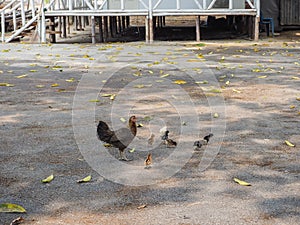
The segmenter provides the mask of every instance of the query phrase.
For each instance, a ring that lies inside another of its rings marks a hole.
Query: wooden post
[[[126,27],[127,29],[130,25],[130,16],[126,16]]]
[[[254,19],[255,17],[254,22],[255,20],[254,25],[254,41],[258,41],[259,39],[259,27],[260,17],[256,16],[255,15]]]
[[[123,33],[126,28],[126,23],[125,18],[126,20],[125,16],[122,16],[122,31]]]
[[[66,16],[64,16],[62,17],[63,21],[63,26],[62,37],[65,38],[67,37],[67,29],[66,26],[67,26],[66,22],[67,24],[66,20]]]
[[[149,41],[149,21],[148,16],[146,16],[145,21],[145,40],[147,44]]]
[[[104,21],[104,25],[103,23],[104,27],[103,34],[104,38],[104,42],[107,42],[108,38],[108,17],[106,16],[103,17]]]
[[[197,16],[196,19],[196,40],[198,43],[201,39],[200,35],[201,33],[200,28],[201,30],[200,23],[200,16]]]
[[[56,43],[56,39],[55,28],[55,17],[51,16],[53,17],[50,17],[50,42],[52,43]]]
[[[96,34],[95,29],[95,17],[93,16],[91,16],[91,26],[92,30],[91,28],[92,36],[92,44],[96,44],[96,37],[95,32]]]
[[[99,41],[101,44],[104,40],[103,39],[103,27],[102,20],[102,16],[100,16],[98,17],[99,31]]]

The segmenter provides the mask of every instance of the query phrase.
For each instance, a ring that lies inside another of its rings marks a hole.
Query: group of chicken
[[[114,147],[119,149],[120,160],[128,161],[124,152],[127,147],[133,140],[137,133],[137,120],[136,116],[131,116],[128,123],[128,127],[119,129],[115,131],[111,130],[107,124],[103,121],[99,121],[97,128],[97,135],[100,140],[107,143],[112,145]],[[168,147],[176,147],[178,143],[169,138],[169,131],[165,130],[163,135],[161,138],[164,144]],[[194,150],[199,150],[203,145],[207,145],[210,139],[214,135],[210,133],[210,134],[206,135],[202,140],[195,141],[193,147],[194,145]],[[149,152],[145,161],[145,168],[150,168],[152,163],[152,154]],[[153,144],[154,134],[151,134],[151,136],[148,140],[148,144]]]

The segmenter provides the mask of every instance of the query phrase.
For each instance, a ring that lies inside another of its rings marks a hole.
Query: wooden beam
[[[200,16],[197,16],[196,19],[196,41],[199,42],[200,42],[201,38],[200,35],[201,33],[200,28],[201,30],[200,23]]]

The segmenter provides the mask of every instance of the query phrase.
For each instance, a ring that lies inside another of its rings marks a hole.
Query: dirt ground
[[[245,40],[207,41],[199,43],[191,42],[154,42],[151,46],[141,42],[97,44],[6,44],[0,45],[0,131],[1,135],[0,156],[0,203],[8,202],[22,205],[28,212],[24,214],[10,213],[0,213],[0,224],[9,224],[20,215],[25,219],[24,224],[300,224],[300,153],[299,149],[300,143],[300,31],[291,31],[274,38],[265,38],[257,42]],[[106,174],[102,165],[110,165],[101,157],[106,150],[114,160],[117,150],[113,148],[104,148],[96,138],[96,124],[101,118],[112,127],[122,126],[121,117],[127,118],[129,114],[135,114],[144,126],[138,129],[134,152],[126,152],[130,162],[119,162],[120,167],[111,167],[112,173]],[[158,132],[163,125],[167,125],[171,132],[171,137],[179,143],[177,148],[169,149],[162,145]],[[193,151],[193,141],[211,132],[215,134],[210,143],[199,151]],[[153,153],[153,166],[149,170],[144,170],[143,161],[149,151]],[[177,167],[165,179],[159,176],[174,165],[163,166],[167,159]],[[154,146],[146,146],[149,133],[156,131]],[[241,186],[234,182],[233,177],[249,182],[253,186]],[[79,184],[75,181],[92,174],[91,182]],[[48,184],[40,183],[42,179],[54,173],[54,180]],[[202,170],[198,169],[207,158],[209,166]],[[286,146],[285,140],[289,140],[295,147]],[[115,94],[113,99],[103,94]],[[178,161],[187,155],[187,161]]]

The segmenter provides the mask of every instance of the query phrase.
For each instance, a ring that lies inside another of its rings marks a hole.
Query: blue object
[[[271,28],[272,36],[273,38],[274,36],[274,23],[273,18],[264,18],[262,13],[260,13],[260,24],[262,25],[266,25],[266,28],[267,36],[270,36],[270,30]]]

